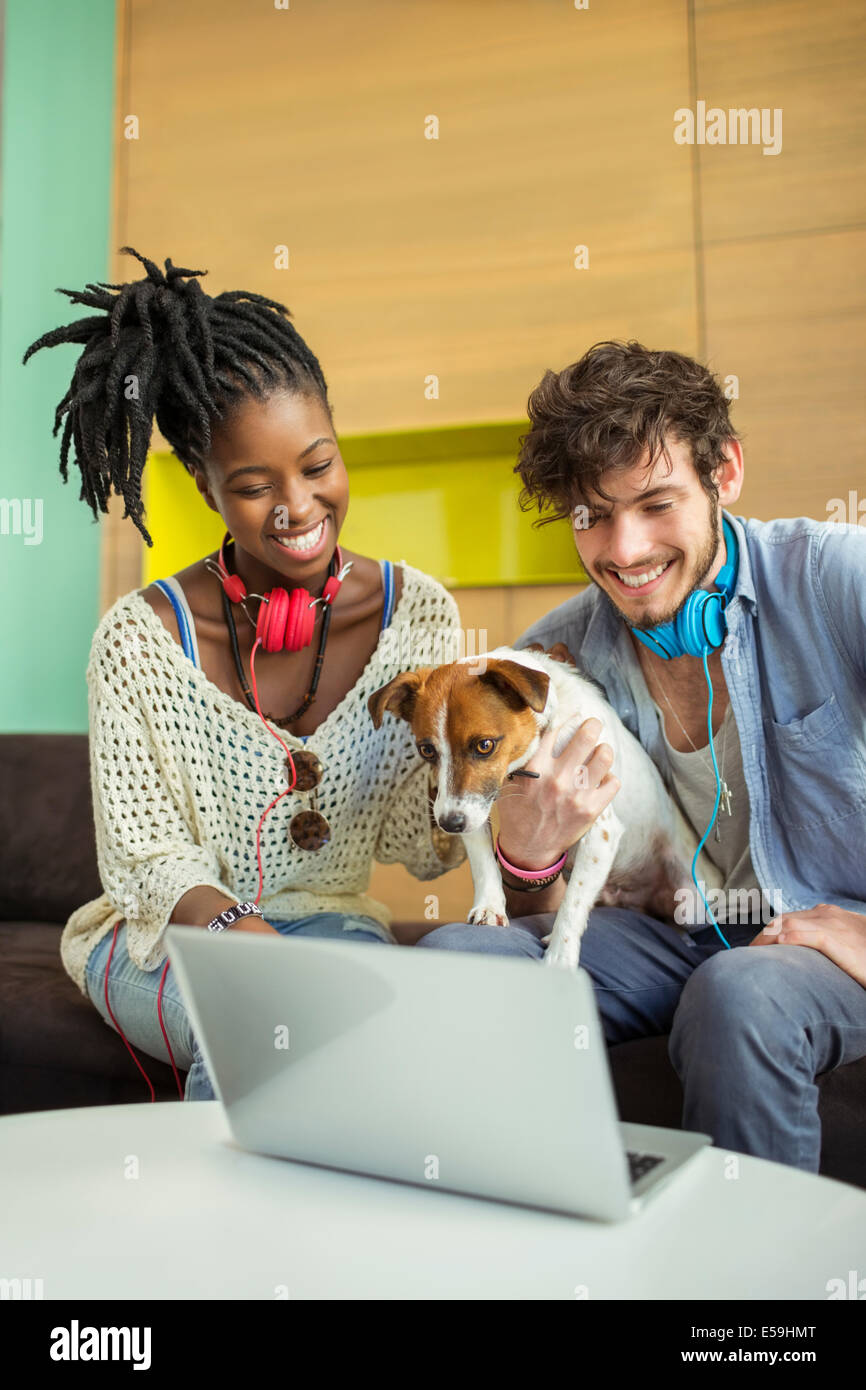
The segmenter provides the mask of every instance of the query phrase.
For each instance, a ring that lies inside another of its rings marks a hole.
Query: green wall
[[[100,526],[80,497],[80,473],[69,457],[69,481],[64,485],[59,469],[60,432],[52,437],[55,407],[67,391],[80,347],[72,345],[42,350],[21,366],[25,348],[49,329],[90,313],[54,288],[83,289],[88,281],[107,280],[114,85],[115,15],[113,0],[6,0],[2,78],[2,200],[0,208],[0,603],[0,649],[4,657],[0,690],[0,732],[79,732],[87,730],[86,666],[91,638],[99,619]]]

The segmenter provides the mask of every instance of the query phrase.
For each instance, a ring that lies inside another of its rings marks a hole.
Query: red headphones
[[[224,549],[231,536],[227,531],[221,544],[219,564],[206,559],[205,564],[218,578],[230,601],[242,605],[249,596],[261,599],[256,622],[256,636],[265,652],[298,651],[311,643],[315,622],[314,606],[318,603],[329,604],[336,598],[346,574],[351,566],[343,566],[339,543],[335,550],[337,574],[328,576],[321,596],[314,598],[304,587],[296,587],[289,591],[282,587],[276,587],[264,595],[248,594],[242,579],[238,575],[229,573],[225,564]]]

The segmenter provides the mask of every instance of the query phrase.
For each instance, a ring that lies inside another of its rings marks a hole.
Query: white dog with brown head
[[[602,738],[614,751],[612,770],[621,783],[615,806],[608,805],[568,853],[563,871],[567,884],[550,936],[545,962],[574,970],[579,962],[580,943],[591,909],[598,903],[632,908],[672,919],[678,889],[692,889],[691,864],[697,841],[666,789],[655,764],[594,685],[572,667],[544,653],[501,646],[479,657],[402,673],[369,697],[368,708],[378,729],[387,710],[410,725],[420,755],[431,764],[434,820],[442,830],[463,837],[473,878],[474,900],[467,922],[507,926],[505,895],[489,824],[490,811],[508,778],[527,764],[548,728],[559,726],[552,753],[558,757],[582,722],[594,716],[602,723]],[[721,887],[721,879],[711,862],[702,854],[699,875],[709,887]]]

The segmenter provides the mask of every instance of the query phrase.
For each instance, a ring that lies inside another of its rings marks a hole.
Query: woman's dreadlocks
[[[82,478],[81,499],[86,501],[98,521],[98,509],[107,514],[112,485],[148,546],[154,544],[143,523],[141,480],[154,420],[187,471],[202,467],[211,443],[211,420],[224,420],[245,394],[262,400],[278,389],[319,396],[330,413],[326,382],[318,361],[288,321],[290,311],[276,301],[237,289],[210,298],[194,278],[208,272],[174,267],[168,258],[165,273],[130,246],[120,250],[136,257],[147,269],[147,278],[119,285],[87,284],[85,292],[57,289],[74,301],[106,312],[59,327],[43,335],[26,350],[23,362],[39,349],[63,343],[85,343],[68,391],[55,410],[55,436],[65,413],[59,470],[67,483],[70,437]]]

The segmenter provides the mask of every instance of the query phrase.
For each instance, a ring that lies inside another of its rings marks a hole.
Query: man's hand
[[[603,729],[599,719],[591,718],[581,724],[557,758],[551,752],[560,726],[547,729],[526,768],[540,773],[539,779],[519,778],[505,785],[497,802],[502,853],[518,867],[532,870],[546,867],[555,861],[581,837],[613,799],[621,784],[610,772],[614,753],[609,745],[597,742]]]
[[[820,951],[866,989],[866,915],[843,909],[825,903],[821,903],[809,910],[779,914],[749,944],[750,946],[779,944],[807,946]]]

